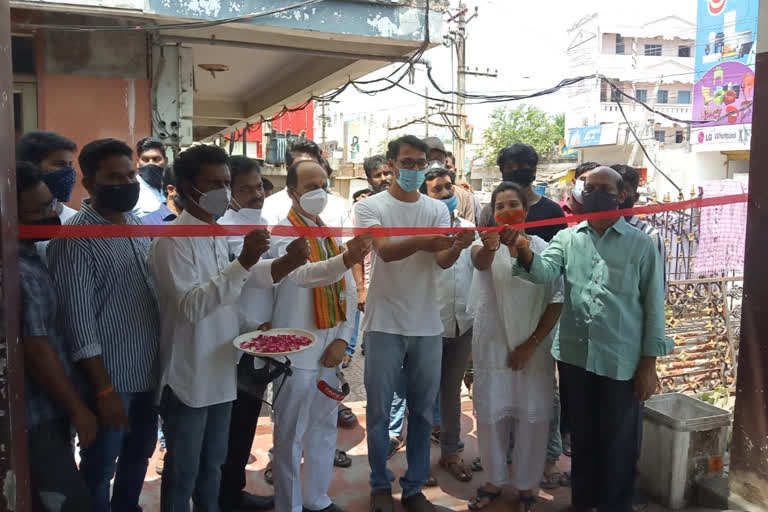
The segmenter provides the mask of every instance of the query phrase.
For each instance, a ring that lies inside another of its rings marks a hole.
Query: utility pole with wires
[[[478,16],[478,7],[474,7],[474,12],[469,18],[465,17],[470,9],[460,0],[457,12],[448,19],[448,23],[456,23],[456,28],[446,35],[444,45],[455,47],[457,64],[456,73],[457,94],[454,99],[455,108],[454,112],[455,122],[459,126],[458,130],[453,130],[454,138],[453,144],[456,169],[458,176],[463,178],[465,174],[465,159],[467,136],[467,121],[465,109],[466,79],[467,75],[497,78],[497,71],[491,72],[489,68],[485,72],[479,71],[477,67],[472,71],[466,64],[466,50],[467,28],[468,23]]]
[[[326,135],[326,129],[330,121],[330,116],[326,114],[326,108],[329,103],[338,103],[338,101],[330,100],[319,100],[321,111],[320,117],[321,127],[321,150],[326,157],[328,156],[327,152],[326,143],[327,138]]]

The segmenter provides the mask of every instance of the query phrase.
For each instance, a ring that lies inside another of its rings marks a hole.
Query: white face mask
[[[573,198],[577,203],[582,204],[583,202],[583,195],[585,184],[585,180],[578,179],[574,185],[571,193]]]
[[[328,193],[323,189],[316,189],[302,195],[299,199],[299,204],[303,210],[311,215],[319,215],[324,209],[327,203],[328,197]]]
[[[201,193],[199,200],[196,202],[202,209],[211,214],[217,216],[222,216],[228,207],[231,199],[231,190],[227,187],[216,189],[203,193],[195,188],[197,192]]]
[[[264,223],[261,215],[262,209],[244,208],[240,208],[237,212],[242,220],[248,224],[253,224],[255,225]]]

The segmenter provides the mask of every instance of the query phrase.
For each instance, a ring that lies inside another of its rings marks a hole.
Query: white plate
[[[306,330],[299,329],[283,328],[278,328],[265,331],[255,331],[241,335],[234,339],[233,343],[236,348],[248,354],[261,357],[269,357],[282,356],[300,352],[309,348],[316,342],[316,335]],[[251,349],[240,348],[240,344],[245,341],[249,341],[261,335],[274,335],[288,334],[307,337],[311,340],[310,344],[297,350],[292,351],[271,353],[267,352],[257,352]]]

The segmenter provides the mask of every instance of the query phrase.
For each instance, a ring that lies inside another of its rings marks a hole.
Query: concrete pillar
[[[758,44],[756,64],[756,83],[753,114],[749,185],[749,199],[746,242],[744,293],[740,347],[736,388],[736,398],[729,484],[732,496],[740,498],[762,510],[768,503],[768,279],[764,263],[768,250],[768,237],[765,230],[768,225],[768,132],[768,2],[761,2],[759,13]]]
[[[0,512],[30,510],[24,392],[23,357],[19,340],[19,305],[17,211],[14,156],[13,85],[11,55],[11,36],[9,0],[0,0],[0,178],[0,282],[2,287],[0,309]]]

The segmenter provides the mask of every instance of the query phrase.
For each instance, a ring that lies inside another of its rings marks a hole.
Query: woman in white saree
[[[527,512],[534,510],[537,489],[544,469],[548,434],[548,424],[553,412],[552,402],[555,380],[555,365],[550,351],[563,300],[563,279],[540,286],[515,276],[513,268],[520,244],[527,244],[535,254],[547,248],[547,243],[535,236],[518,236],[514,245],[508,245],[513,238],[513,229],[505,228],[498,232],[484,231],[472,249],[472,258],[475,269],[469,307],[474,309],[475,317],[472,353],[474,369],[474,403],[480,452],[487,476],[487,483],[478,489],[476,497],[468,503],[471,510],[481,510],[500,496],[504,484],[511,483],[520,493],[519,510]],[[491,207],[497,225],[511,225],[523,222],[528,209],[525,195],[515,183],[503,182],[492,194]],[[514,440],[511,480],[506,460],[511,436]]]

